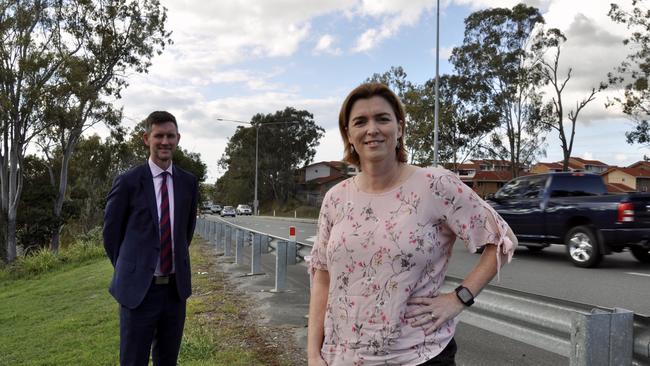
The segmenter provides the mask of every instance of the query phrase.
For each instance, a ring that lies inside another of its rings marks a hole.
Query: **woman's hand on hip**
[[[412,297],[407,301],[408,309],[405,314],[405,318],[410,321],[411,326],[415,327],[420,326],[424,329],[426,335],[430,335],[448,320],[452,319],[463,311],[465,306],[458,298],[455,293],[444,293],[434,297]]]

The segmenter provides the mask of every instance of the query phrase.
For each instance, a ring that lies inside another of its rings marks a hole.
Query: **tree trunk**
[[[54,204],[54,215],[60,225],[54,231],[50,245],[50,250],[57,254],[60,246],[60,235],[63,225],[61,218],[62,209],[65,198],[66,188],[67,190],[68,174],[68,170],[71,157],[81,131],[76,132],[72,135],[71,135],[63,155],[58,188],[57,197]]]

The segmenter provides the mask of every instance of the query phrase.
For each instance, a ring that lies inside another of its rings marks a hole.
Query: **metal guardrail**
[[[462,313],[459,320],[473,326],[567,357],[570,361],[570,366],[613,366],[630,365],[639,366],[650,365],[650,318],[634,314],[626,309],[611,309],[557,299],[489,285],[483,289],[473,306]],[[197,232],[216,246],[218,253],[233,258],[237,264],[243,265],[244,245],[251,245],[250,254],[251,275],[261,274],[261,255],[274,251],[276,258],[274,292],[286,291],[287,266],[298,263],[310,254],[311,245],[298,242],[242,227],[224,220],[212,221],[201,218],[197,221]],[[448,275],[441,291],[451,292],[463,280]]]

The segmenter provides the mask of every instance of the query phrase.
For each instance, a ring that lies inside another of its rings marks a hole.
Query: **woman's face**
[[[374,96],[368,99],[360,99],[355,102],[351,109],[347,130],[348,139],[358,154],[362,164],[373,161],[375,162],[390,159],[396,159],[396,148],[398,139],[402,136],[402,131],[400,123],[397,119],[391,106],[382,96]]]

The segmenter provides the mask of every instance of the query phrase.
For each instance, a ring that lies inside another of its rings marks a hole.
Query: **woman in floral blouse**
[[[317,238],[313,248],[310,266],[312,281],[309,317],[308,346],[308,365],[453,365],[456,348],[453,338],[458,315],[496,274],[503,263],[511,259],[517,242],[511,230],[495,211],[452,173],[442,168],[420,168],[406,164],[407,156],[403,145],[405,120],[404,110],[397,96],[382,84],[366,83],[353,90],[343,104],[339,118],[339,126],[345,147],[345,160],[360,167],[361,173],[336,185],[325,196],[320,213]],[[439,290],[444,281],[456,237],[461,238],[470,252],[485,246],[478,263],[455,292],[442,294]]]

